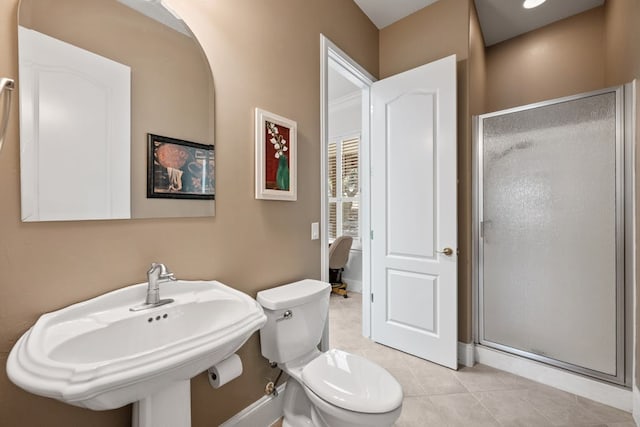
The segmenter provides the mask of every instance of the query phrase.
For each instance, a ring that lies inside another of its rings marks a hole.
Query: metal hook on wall
[[[11,96],[12,92],[15,87],[15,83],[14,80],[7,78],[0,78],[0,100],[6,88],[7,95],[4,99],[4,105],[2,111],[2,117],[0,120],[0,152],[4,142],[4,138],[7,130],[10,113],[11,100]]]

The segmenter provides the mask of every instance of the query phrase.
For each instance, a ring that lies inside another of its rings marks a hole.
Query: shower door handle
[[[454,252],[453,249],[449,248],[450,247],[446,247],[441,251],[435,251],[438,253],[443,254],[447,256],[452,256]]]

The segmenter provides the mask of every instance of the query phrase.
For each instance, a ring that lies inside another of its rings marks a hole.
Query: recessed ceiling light
[[[525,0],[523,4],[523,7],[527,9],[531,9],[539,6],[545,2],[547,0]]]

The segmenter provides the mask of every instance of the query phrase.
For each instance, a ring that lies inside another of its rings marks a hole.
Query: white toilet
[[[317,349],[321,339],[328,313],[330,288],[328,283],[308,279],[258,292],[257,297],[267,316],[267,323],[260,331],[262,355],[279,366],[289,376],[284,395],[284,427],[365,427],[381,427],[392,426],[401,413],[403,396],[401,386],[391,374],[380,366],[362,357],[338,350],[330,350],[324,354]]]

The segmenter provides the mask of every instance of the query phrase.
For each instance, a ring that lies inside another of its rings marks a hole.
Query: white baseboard
[[[264,396],[244,409],[240,412],[220,425],[220,427],[268,427],[281,417],[283,413],[283,396],[286,383],[277,386],[278,396]]]
[[[631,413],[634,403],[631,390],[611,385],[530,360],[481,346],[475,346],[475,357],[477,362],[489,366],[563,390]]]
[[[473,343],[468,343],[458,342],[457,350],[458,364],[468,367],[473,367],[475,362],[474,347],[475,347]]]
[[[636,424],[636,425],[640,425],[640,390],[635,386],[634,385],[632,393],[633,397],[633,417]]]

